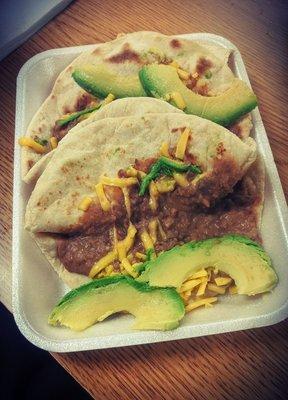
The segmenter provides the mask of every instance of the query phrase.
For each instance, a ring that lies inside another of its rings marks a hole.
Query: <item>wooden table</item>
[[[284,1],[238,1],[178,0],[174,1],[160,0],[154,2],[147,0],[107,0],[103,1],[79,0],[70,5],[66,10],[0,63],[1,129],[0,161],[1,165],[0,194],[0,279],[1,285],[0,300],[11,310],[11,232],[13,156],[15,99],[15,82],[20,67],[31,57],[39,52],[52,48],[88,44],[110,40],[119,32],[129,32],[139,30],[157,30],[167,34],[184,33],[201,31],[223,35],[236,44],[243,55],[253,87],[260,101],[260,108],[286,195],[288,194],[287,143],[287,71],[288,57],[286,45],[288,34],[287,18],[288,14],[288,4]],[[272,327],[248,331],[167,343],[127,348],[70,354],[52,354],[94,398],[101,399],[265,399],[287,398],[288,344],[287,321]]]

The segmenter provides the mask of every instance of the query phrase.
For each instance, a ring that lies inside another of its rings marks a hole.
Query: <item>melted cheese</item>
[[[19,145],[26,147],[28,147],[35,151],[37,153],[42,154],[46,153],[46,149],[45,146],[42,145],[36,142],[36,141],[29,137],[20,137],[18,141]]]
[[[115,186],[123,188],[123,187],[130,186],[136,184],[138,184],[138,179],[134,177],[124,178],[111,178],[104,176],[101,179],[102,184],[103,184],[111,186]]]
[[[94,264],[90,271],[89,276],[91,278],[95,277],[96,275],[110,264],[117,259],[117,251],[114,249],[108,253]]]
[[[182,133],[178,141],[175,154],[175,157],[182,160],[184,159],[186,149],[188,142],[189,137],[191,132],[189,128],[186,127]]]
[[[104,191],[103,184],[101,183],[97,183],[99,184],[95,185],[95,190],[100,204],[104,212],[109,211],[111,206],[110,203],[107,198]]]
[[[239,293],[238,292],[236,285],[229,287],[229,294],[232,295]]]
[[[130,177],[137,177],[138,173],[138,172],[134,167],[130,166],[129,166],[126,171],[126,174]]]
[[[93,200],[91,199],[93,198],[86,196],[88,197],[84,197],[78,206],[78,209],[83,211],[87,211],[91,204]]]
[[[161,238],[165,240],[166,238],[167,240],[167,236],[159,220],[158,219],[158,224],[159,232],[161,236]]]

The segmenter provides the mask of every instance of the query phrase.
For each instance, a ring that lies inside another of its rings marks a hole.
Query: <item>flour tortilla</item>
[[[125,98],[116,100],[104,106],[99,110],[93,113],[89,118],[84,120],[70,130],[68,134],[77,134],[78,130],[98,120],[109,118],[129,116],[142,116],[151,113],[179,113],[183,114],[183,111],[179,110],[168,103],[162,100],[146,97],[141,97],[137,98]],[[36,181],[42,173],[54,155],[55,149],[42,157],[28,172],[23,179],[27,183],[32,183]],[[65,140],[65,136],[62,140]]]
[[[106,174],[110,177],[115,177],[121,168],[126,168],[137,159],[157,156],[162,142],[168,142],[172,147],[176,145],[181,131],[174,132],[175,128],[188,127],[192,130],[192,139],[189,144],[188,150],[202,169],[204,177],[201,182],[213,172],[214,161],[220,157],[215,150],[219,145],[224,147],[223,159],[231,159],[235,162],[237,178],[241,179],[256,158],[256,145],[252,137],[242,141],[226,129],[209,121],[196,116],[175,113],[169,114],[152,114],[141,117],[107,118],[90,124],[78,130],[76,135],[70,134],[59,145],[53,156],[53,162],[49,163],[43,173],[38,180],[29,200],[26,213],[26,228],[33,232],[64,232],[77,223],[82,213],[78,208],[79,201],[85,196],[95,197],[94,187],[102,175]]]
[[[119,63],[114,63],[108,60],[112,57],[121,53],[126,48],[138,54],[142,55],[152,49],[160,49],[166,56],[176,60],[181,67],[188,71],[195,72],[197,62],[202,57],[210,60],[214,64],[210,69],[212,73],[211,79],[203,78],[208,88],[208,95],[217,95],[229,89],[234,78],[233,74],[227,64],[230,51],[220,46],[209,43],[192,41],[177,38],[173,36],[167,36],[154,32],[137,32],[123,35],[115,40],[100,45],[96,45],[89,50],[83,53],[70,64],[59,76],[56,81],[51,93],[34,116],[27,129],[27,135],[31,137],[37,136],[41,139],[49,140],[51,134],[51,130],[57,120],[69,111],[75,111],[77,100],[86,92],[76,84],[71,75],[74,68],[85,64],[104,64],[110,70],[123,76],[136,75],[143,64],[127,61]],[[22,147],[22,177],[24,178],[32,166],[43,157],[27,147]]]

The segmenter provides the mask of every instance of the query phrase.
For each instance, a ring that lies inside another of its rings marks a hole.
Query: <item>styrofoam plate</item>
[[[48,325],[47,318],[54,305],[67,290],[28,234],[22,227],[26,204],[32,188],[21,181],[20,172],[20,149],[17,143],[17,138],[23,135],[34,113],[49,94],[57,76],[75,57],[92,46],[75,47],[51,50],[39,54],[32,58],[22,67],[17,80],[14,174],[13,229],[13,309],[16,322],[23,335],[30,341],[37,346],[50,351],[63,352],[105,348],[173,340],[240,330],[274,324],[288,317],[288,268],[287,264],[288,256],[287,225],[288,219],[287,207],[277,171],[264,127],[258,109],[252,112],[254,128],[253,135],[265,162],[266,172],[265,202],[261,232],[265,248],[272,258],[279,280],[277,287],[271,293],[255,298],[250,298],[243,296],[227,296],[222,298],[217,306],[210,309],[200,309],[186,315],[179,328],[170,332],[134,331],[130,329],[132,317],[127,315],[107,320],[88,329],[83,332],[77,333],[64,328],[56,328]],[[249,81],[243,61],[239,52],[233,44],[224,38],[210,34],[195,33],[179,36],[189,39],[209,41],[234,50],[232,58],[235,66],[235,74],[249,84]]]

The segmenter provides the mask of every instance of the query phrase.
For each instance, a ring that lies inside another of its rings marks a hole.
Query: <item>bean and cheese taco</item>
[[[119,36],[116,40],[93,47],[76,58],[58,77],[51,93],[34,116],[27,129],[26,136],[20,139],[20,143],[23,147],[22,162],[22,174],[24,178],[30,169],[48,152],[53,150],[71,128],[98,111],[101,107],[117,98],[151,96],[161,98],[188,113],[199,115],[225,125],[233,125],[235,132],[241,136],[246,136],[250,129],[249,120],[244,116],[245,124],[235,121],[255,107],[257,102],[255,96],[245,84],[234,76],[227,64],[230,51],[212,43],[192,41],[153,32],[137,32]],[[176,83],[166,87],[156,87],[158,82],[168,82],[165,73],[172,77]],[[165,68],[156,71],[157,64]]]
[[[69,134],[58,146],[51,161],[38,180],[27,205],[25,224],[48,259],[66,283],[71,287],[79,285],[85,279],[97,277],[107,269],[111,272],[126,271],[135,277],[134,264],[140,262],[146,250],[153,248],[156,254],[180,243],[231,233],[246,234],[254,239],[258,237],[257,225],[259,205],[262,201],[253,175],[256,169],[248,177],[247,172],[256,159],[256,146],[252,137],[241,141],[238,137],[219,125],[196,116],[174,113],[103,119],[89,124],[77,130],[77,135]]]

